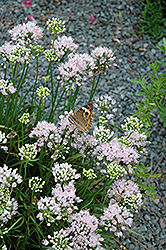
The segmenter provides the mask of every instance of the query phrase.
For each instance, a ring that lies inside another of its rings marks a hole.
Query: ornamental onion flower
[[[37,149],[36,145],[32,144],[25,144],[25,146],[22,146],[20,149],[19,147],[19,152],[18,156],[19,155],[22,161],[24,159],[27,160],[32,160],[36,158],[37,153]]]

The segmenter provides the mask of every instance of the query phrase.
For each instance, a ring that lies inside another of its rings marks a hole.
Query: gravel
[[[136,32],[139,19],[139,15],[143,10],[141,0],[123,0],[119,1],[111,0],[53,0],[32,0],[31,7],[23,8],[22,0],[14,1],[5,0],[0,2],[0,10],[1,14],[0,19],[0,47],[5,41],[9,41],[8,30],[12,28],[16,25],[22,23],[27,15],[32,14],[44,32],[43,45],[49,48],[50,44],[52,38],[50,32],[46,30],[45,24],[48,18],[57,17],[66,21],[66,30],[65,35],[72,36],[76,43],[79,43],[79,53],[89,53],[91,45],[96,46],[102,45],[113,49],[116,58],[117,68],[109,69],[106,75],[102,76],[96,95],[100,96],[106,94],[112,95],[116,101],[117,113],[115,117],[114,123],[122,123],[124,119],[136,110],[136,102],[142,100],[135,95],[142,89],[138,84],[131,82],[131,79],[139,79],[144,75],[147,77],[150,71],[149,64],[157,60],[164,60],[164,55],[155,47],[162,44],[162,40],[153,39],[149,37]],[[135,220],[131,229],[144,236],[132,234],[126,232],[120,240],[124,246],[128,249],[140,250],[144,249],[157,250],[162,250],[166,249],[166,212],[165,208],[166,186],[164,179],[164,172],[166,168],[165,146],[166,138],[166,129],[162,127],[162,123],[154,113],[151,129],[152,133],[149,138],[151,142],[148,151],[148,156],[144,156],[141,160],[141,164],[145,164],[150,169],[152,173],[163,173],[162,179],[158,180],[149,181],[150,186],[155,182],[157,195],[153,202],[149,198],[145,198],[144,205],[135,216]],[[76,104],[79,108],[81,104],[86,104],[90,88],[87,86],[82,88]],[[41,58],[39,73],[43,75],[46,71],[47,63]],[[30,67],[29,79],[34,80],[34,72],[33,67]],[[134,72],[131,71],[130,66],[127,60],[133,61]],[[90,25],[90,19],[93,14],[95,21]],[[120,44],[113,40],[119,38]],[[116,28],[121,26],[121,31]]]

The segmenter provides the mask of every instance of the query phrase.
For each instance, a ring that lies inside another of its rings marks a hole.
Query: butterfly
[[[82,131],[84,132],[90,129],[92,125],[92,114],[93,106],[92,104],[88,104],[82,107],[72,115],[70,114],[68,119],[69,121],[70,122],[75,125]]]

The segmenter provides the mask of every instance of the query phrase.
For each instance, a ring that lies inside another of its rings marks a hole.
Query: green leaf
[[[164,66],[166,66],[166,62],[165,64],[163,61],[158,60],[157,62],[163,65]]]
[[[144,96],[145,94],[145,92],[139,92],[135,95],[140,96]]]
[[[165,49],[161,46],[155,46],[158,48],[163,52],[165,52]]]
[[[145,238],[150,239],[150,237],[145,236],[134,231],[129,228],[127,228],[127,232],[128,230],[129,232],[134,234]]]

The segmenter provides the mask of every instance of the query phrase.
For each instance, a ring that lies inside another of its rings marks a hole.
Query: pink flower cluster
[[[125,145],[122,145],[119,143],[117,138],[114,138],[113,140],[107,143],[101,143],[98,147],[97,145],[96,151],[98,151],[97,159],[101,161],[105,159],[109,162],[116,162],[117,164],[121,162],[121,161],[126,164],[128,164],[132,162],[137,164],[139,156],[134,149]]]
[[[10,56],[12,53],[15,46],[16,45],[11,44],[11,42],[5,42],[5,44],[0,47],[0,55],[2,56],[4,63],[9,62]]]
[[[75,214],[71,215],[68,221],[71,225],[71,227],[66,228],[66,230],[62,229],[59,231],[55,231],[53,236],[48,235],[48,239],[45,239],[43,242],[44,245],[47,246],[49,245],[52,249],[75,250],[81,249],[88,250],[92,249],[99,250],[104,250],[101,243],[104,239],[98,234],[96,232],[98,229],[98,224],[99,224],[98,220],[94,215],[90,215],[89,211],[87,210],[81,210],[80,212]]]
[[[62,36],[63,37],[58,37],[57,40],[54,41],[54,48],[56,51],[57,56],[60,58],[64,57],[63,56],[67,55],[72,52],[74,53],[78,48],[78,45],[73,42],[73,38],[72,37]]]
[[[0,183],[3,187],[5,186],[9,187],[13,187],[13,188],[17,186],[18,183],[19,185],[22,181],[22,177],[18,174],[17,173],[17,169],[12,170],[10,167],[9,169],[7,165],[4,165],[4,167],[0,167]]]
[[[116,111],[115,107],[113,110],[112,106],[117,102],[109,95],[107,94],[103,96],[101,96],[95,99],[94,106],[101,114],[103,116],[105,115],[108,120],[113,118],[114,116],[115,115],[110,112],[116,112]]]
[[[86,133],[81,133],[80,135],[80,132],[74,125],[70,124],[67,117],[62,116],[59,124],[60,126],[60,133],[64,133],[65,130],[68,126],[68,130],[66,130],[65,135],[63,142],[66,145],[71,137],[74,139],[71,143],[71,146],[77,149],[85,157],[89,155],[93,155],[93,157],[97,157],[98,161],[102,162],[106,160],[109,164],[114,163],[118,164],[121,162],[126,163],[124,164],[130,165],[130,163],[138,163],[139,155],[133,147],[129,147],[125,145],[120,143],[116,137],[112,140],[113,141],[100,143],[101,142],[97,141],[94,135],[90,135]]]
[[[143,154],[141,153],[146,153],[147,151],[145,147],[150,143],[147,141],[147,137],[144,132],[142,133],[137,132],[139,131],[134,131],[132,132],[125,132],[125,137],[123,138],[128,138],[131,144],[131,148],[132,146],[138,153]]]
[[[111,232],[115,235],[119,237],[123,235],[122,232],[122,230],[126,230],[126,227],[131,227],[131,225],[133,221],[133,216],[126,207],[120,206],[116,200],[112,199],[111,199],[109,204],[107,208],[104,208],[104,211],[103,216],[100,217],[100,225],[104,227],[106,231],[110,231]]]
[[[31,47],[35,44],[43,37],[43,33],[41,29],[36,24],[36,22],[32,22],[30,21],[28,22],[21,25],[22,24],[20,24],[15,27],[11,30],[10,29],[9,33],[11,36],[12,41],[17,44],[20,44],[22,46]]]
[[[94,61],[92,57],[90,55],[86,54],[72,54],[72,52],[69,56],[69,58],[68,62],[64,63],[58,68],[60,75],[59,77],[58,75],[58,80],[60,80],[61,85],[66,87],[66,89],[73,88],[71,89],[75,89],[75,85],[79,86],[83,85],[86,79],[93,76],[93,70],[95,67]]]
[[[9,42],[7,43],[6,43],[0,47],[0,54],[2,57],[5,65],[9,62],[15,63],[16,61],[19,62],[24,63],[25,59],[29,63],[31,59],[31,50],[28,48],[19,44],[14,45]]]
[[[48,239],[44,239],[42,242],[42,244],[46,246],[50,245],[51,246],[46,250],[50,250],[50,247],[53,249],[71,250],[72,250],[74,249],[70,247],[68,241],[69,243],[69,233],[66,229],[65,231],[63,228],[59,231],[55,231],[53,232],[53,236],[49,235],[48,234]]]
[[[8,80],[6,80],[6,81],[2,79],[1,81],[0,79],[0,91],[3,95],[7,96],[9,94],[6,92],[10,92],[12,94],[16,92],[16,88],[14,88],[13,83],[9,83],[8,85]]]
[[[111,189],[108,190],[108,197],[110,198],[114,197],[112,198],[120,197],[120,199],[119,204],[125,206],[129,209],[138,209],[142,204],[142,196],[140,192],[139,188],[137,184],[130,180],[120,179],[122,180],[116,180],[112,185]]]
[[[89,156],[93,151],[92,149],[96,146],[98,145],[96,138],[92,135],[86,134],[81,134],[81,136],[78,132],[78,129],[75,129],[73,135],[72,133],[72,138],[73,136],[74,140],[71,144],[71,146],[77,149],[81,153],[81,155],[82,153],[85,158],[88,154]],[[86,151],[86,155],[85,153]]]
[[[14,198],[11,198],[11,188],[15,188],[16,186],[22,182],[22,178],[19,174],[15,173],[17,172],[17,168],[13,170],[8,168],[8,166],[4,165],[4,167],[0,167],[0,202],[1,206],[0,221],[2,221],[5,223],[7,223],[9,219],[11,219],[13,214],[14,216],[17,212],[18,205],[17,200],[16,202]]]
[[[2,57],[5,65],[6,67],[7,62],[13,62],[11,63],[19,62],[24,63],[25,60],[29,63],[31,59],[32,53],[33,48],[42,37],[43,35],[42,30],[38,27],[37,26],[35,22],[28,22],[28,23],[21,25],[20,24],[15,27],[11,30],[10,29],[9,33],[11,36],[11,42],[7,42],[3,45],[0,48],[0,54]]]
[[[0,198],[1,204],[1,208],[0,221],[3,221],[3,223],[7,223],[8,221],[8,220],[12,219],[12,215],[15,215],[17,213],[18,205],[17,201],[14,200],[16,199],[9,197],[4,197],[3,195],[3,200],[2,202]],[[7,190],[3,189],[3,192],[7,192]],[[2,194],[2,189],[1,192]]]
[[[61,137],[56,126],[52,123],[49,123],[45,121],[41,121],[43,122],[38,122],[37,126],[33,129],[29,135],[30,138],[34,137],[36,138],[37,136],[37,142],[35,142],[35,144],[38,148],[38,151],[40,151],[41,147],[45,146],[45,148],[46,152],[48,148],[49,151],[55,150],[60,143],[61,141]]]
[[[50,197],[40,198],[40,199],[37,204],[38,205],[38,209],[42,211],[36,216],[41,220],[46,219],[47,223],[48,226],[52,225],[49,223],[56,221],[56,220],[67,219],[74,211],[78,209],[75,203],[78,203],[82,201],[79,197],[76,196],[76,190],[72,181],[68,184],[64,184],[63,186],[58,183],[54,186],[56,187],[52,189],[52,197]]]
[[[90,215],[89,211],[87,210],[82,210],[78,213],[74,214],[69,217],[68,222],[71,223],[71,227],[69,229],[68,227],[69,234],[70,232],[69,238],[71,241],[72,242],[68,244],[74,249],[76,250],[79,249],[89,250],[88,249],[104,250],[101,245],[101,243],[103,240],[103,238],[98,234],[96,234],[96,232],[98,228],[98,220],[94,215]]]
[[[94,60],[96,67],[96,68],[100,68],[101,66],[105,66],[109,63],[114,61],[116,57],[115,58],[114,54],[111,49],[106,48],[108,47],[103,47],[99,46],[101,47],[97,47],[91,52],[91,56],[95,59]]]

